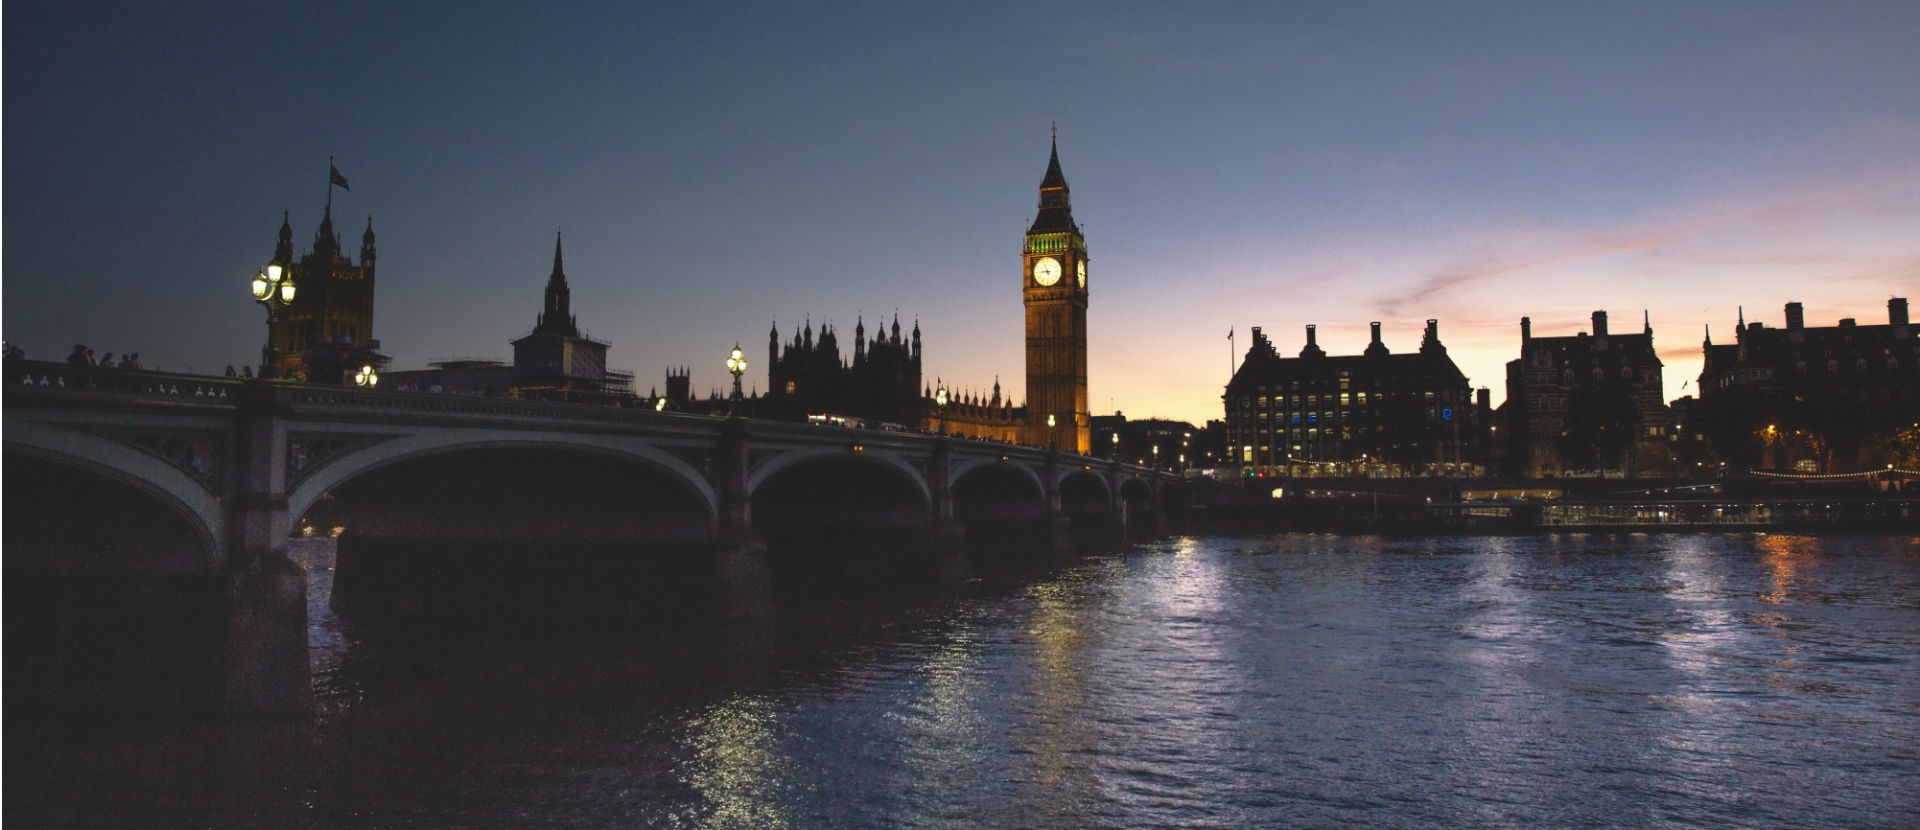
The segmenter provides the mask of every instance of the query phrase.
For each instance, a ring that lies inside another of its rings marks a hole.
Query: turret
[[[292,238],[292,229],[290,225],[290,211],[283,212],[283,224],[280,230],[277,243],[272,261],[290,267],[294,261],[294,252]]]
[[[375,264],[376,254],[375,236],[372,225],[372,218],[369,214],[367,221],[367,227],[363,234],[360,256],[360,263],[370,276]]]

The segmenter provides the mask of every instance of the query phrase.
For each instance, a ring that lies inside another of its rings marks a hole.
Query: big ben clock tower
[[[1026,316],[1027,435],[1029,443],[1087,455],[1090,449],[1090,414],[1088,402],[1087,336],[1088,256],[1084,238],[1071,215],[1069,190],[1058,160],[1056,137],[1045,174],[1039,188],[1039,210],[1025,237],[1022,258],[1022,293]]]

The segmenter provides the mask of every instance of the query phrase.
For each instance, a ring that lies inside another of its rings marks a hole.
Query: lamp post
[[[1049,414],[1047,418],[1049,449],[1052,450],[1057,449],[1055,436],[1056,418],[1055,414]]]
[[[376,386],[378,381],[378,374],[372,365],[368,364],[361,367],[354,376],[354,381],[357,386],[364,388],[372,388]]]
[[[938,417],[936,433],[944,436],[944,410],[950,401],[949,392],[942,383],[936,392],[934,400]]]
[[[1153,465],[1155,469],[1158,469],[1160,451],[1160,447],[1158,443],[1155,443],[1152,447]]]
[[[268,337],[262,351],[262,363],[258,376],[263,379],[277,376],[277,353],[273,346],[274,327],[279,321],[279,311],[293,302],[296,289],[292,275],[278,263],[269,263],[256,274],[250,285],[253,298],[267,309]]]
[[[747,367],[745,356],[737,341],[726,360],[726,368],[733,377],[733,387],[731,397],[731,406],[730,417],[739,417],[740,405],[743,398],[740,379]]]
[[[1115,462],[1120,461],[1120,436],[1117,429],[1110,434],[1112,447],[1111,456]]]

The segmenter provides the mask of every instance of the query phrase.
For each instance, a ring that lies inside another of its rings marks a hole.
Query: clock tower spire
[[[1021,281],[1026,323],[1027,432],[1029,443],[1085,454],[1090,450],[1090,415],[1088,403],[1087,342],[1088,255],[1084,238],[1072,216],[1069,189],[1059,161],[1056,135],[1052,142],[1048,165],[1039,187],[1039,209],[1024,238]]]

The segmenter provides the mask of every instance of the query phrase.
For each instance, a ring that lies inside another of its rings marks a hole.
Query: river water
[[[25,816],[57,823],[227,824],[338,827],[1164,827],[1168,826],[1889,827],[1920,825],[1920,538],[1622,534],[1418,539],[1318,536],[1175,539],[952,593],[789,609],[775,630],[721,632],[623,624],[470,623],[393,631],[356,627],[326,611],[327,551],[314,548],[313,652],[321,713],[310,725],[163,731],[126,746],[54,752],[69,781],[42,797],[84,804],[29,804]]]

